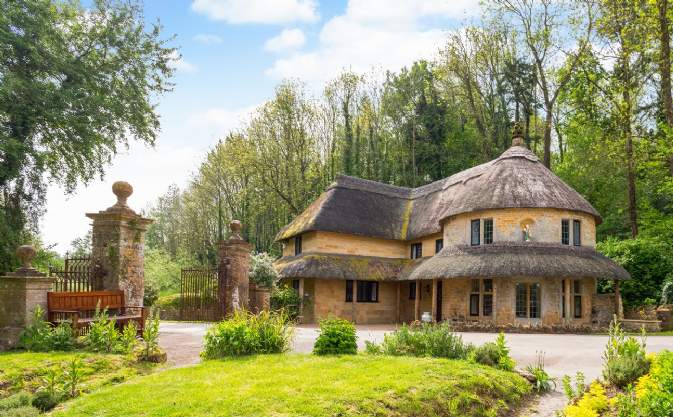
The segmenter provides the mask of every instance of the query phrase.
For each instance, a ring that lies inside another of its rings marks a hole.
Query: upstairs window
[[[492,244],[493,242],[493,219],[484,219],[484,244]]]
[[[416,283],[414,280],[413,282],[409,282],[409,300],[415,300],[416,298]]]
[[[480,219],[475,219],[471,221],[471,245],[474,246],[480,245],[480,223],[481,223]]]
[[[378,302],[378,282],[374,281],[357,281],[357,302]]]
[[[564,245],[569,245],[570,234],[569,225],[569,220],[567,219],[562,219],[561,230],[561,243]]]
[[[441,251],[443,247],[443,239],[437,239],[435,242],[435,253],[437,253]]]
[[[576,246],[581,246],[581,221],[579,220],[573,220],[573,245]]]
[[[415,259],[423,257],[422,256],[422,243],[418,242],[420,243],[415,243],[411,244],[411,259]]]
[[[295,256],[301,254],[302,252],[302,237],[303,236],[299,235],[294,238],[294,248]]]

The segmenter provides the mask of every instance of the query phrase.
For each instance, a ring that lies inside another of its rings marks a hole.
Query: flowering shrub
[[[608,406],[608,401],[605,389],[599,382],[593,382],[589,389],[576,404],[572,404],[567,406],[564,411],[566,417],[598,417],[600,413],[606,410]]]

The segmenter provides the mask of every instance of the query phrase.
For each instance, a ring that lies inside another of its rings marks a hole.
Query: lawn
[[[530,385],[518,375],[460,361],[425,358],[370,356],[363,355],[320,357],[309,355],[285,354],[255,356],[236,359],[207,361],[194,367],[173,369],[138,378],[117,386],[104,388],[65,404],[54,416],[114,416],[131,415],[154,416],[425,416],[490,416],[503,415],[530,392]]]
[[[157,366],[134,362],[132,359],[119,355],[78,352],[49,352],[45,353],[23,352],[0,353],[0,400],[22,391],[33,393],[44,387],[46,383],[44,379],[49,369],[62,370],[77,357],[82,363],[82,379],[78,389],[84,392],[89,392],[104,386],[122,382],[130,378],[148,373]]]

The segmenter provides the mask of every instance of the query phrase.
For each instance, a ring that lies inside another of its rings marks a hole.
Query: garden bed
[[[327,356],[281,354],[252,356],[233,359],[208,361],[195,367],[175,369],[136,379],[122,385],[103,389],[65,404],[65,409],[56,412],[55,416],[115,416],[124,415],[171,416],[235,415],[244,416],[335,416],[414,416],[425,415],[448,416],[490,416],[503,415],[519,404],[531,390],[530,384],[517,374],[457,360],[422,358],[357,355]]]

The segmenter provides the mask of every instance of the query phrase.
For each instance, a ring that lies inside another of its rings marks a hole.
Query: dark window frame
[[[488,317],[492,316],[493,312],[493,279],[482,279],[482,314],[484,317]]]
[[[353,302],[353,291],[354,289],[353,280],[346,280],[345,295],[345,302],[350,303],[348,302]]]
[[[296,256],[302,253],[302,235],[296,235],[294,239],[294,250],[295,256]]]
[[[570,224],[569,219],[562,219],[561,224],[561,244],[565,245],[569,245],[570,243]]]
[[[471,317],[478,317],[480,309],[479,294],[470,294],[470,298],[469,301],[470,303],[469,308],[469,312]]]
[[[410,247],[411,251],[410,255],[411,259],[417,259],[422,258],[422,242],[418,242],[416,243],[412,243]]]
[[[582,309],[582,284],[580,280],[573,280],[573,315],[575,319],[581,319],[583,314]]]
[[[472,219],[470,225],[470,238],[471,246],[479,246],[481,243],[481,219]]]
[[[291,283],[292,288],[296,291],[298,292],[300,288],[300,280],[298,279],[293,279]]]
[[[493,219],[491,218],[487,218],[489,219],[484,219],[484,244],[492,244],[493,242],[494,229],[493,224]]]
[[[567,312],[567,307],[566,303],[567,301],[567,297],[566,286],[567,280],[563,279],[562,281],[561,279],[561,304],[562,318],[567,318],[568,313]]]
[[[577,219],[573,219],[573,245],[576,246],[581,246],[581,221]]]
[[[443,238],[441,238],[435,240],[435,253],[439,253],[443,248]]]
[[[357,280],[357,287],[356,298],[358,303],[379,303],[379,281],[371,281]]]
[[[417,290],[416,282],[414,281],[410,281],[409,284],[409,300],[416,300]]]

